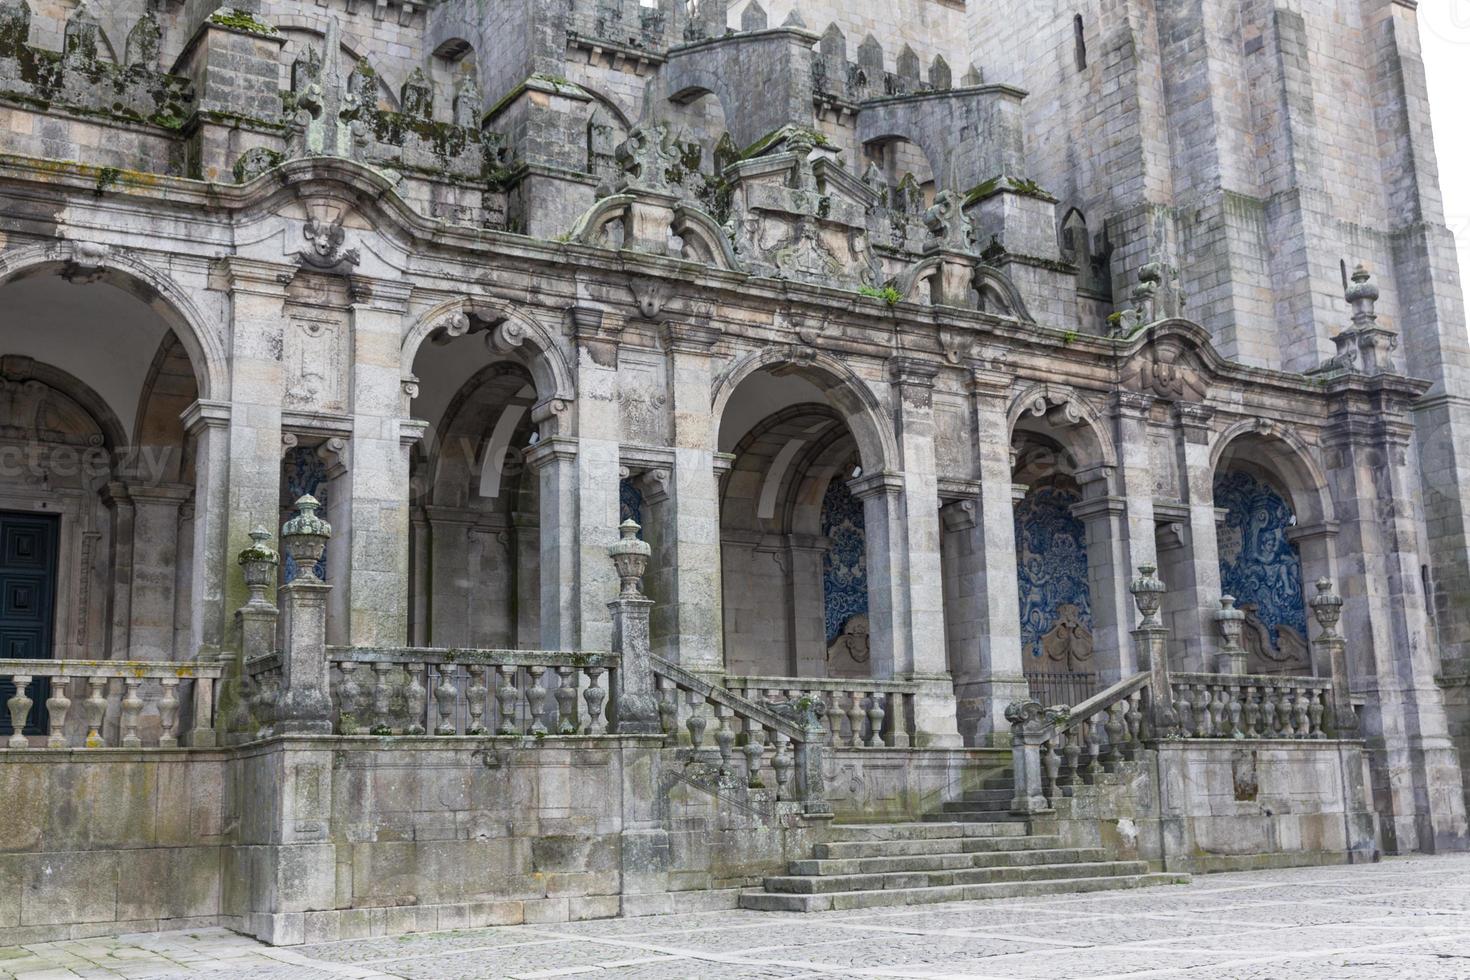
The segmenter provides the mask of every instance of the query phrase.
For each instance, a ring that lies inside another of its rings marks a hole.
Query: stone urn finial
[[[621,539],[607,549],[621,581],[620,598],[642,598],[641,581],[647,567],[651,553],[651,546],[637,537],[642,526],[630,518],[620,524]]]
[[[295,563],[298,570],[297,579],[309,583],[322,581],[315,575],[315,566],[320,561],[326,545],[332,534],[331,524],[315,515],[321,505],[319,501],[308,493],[298,499],[295,505],[298,513],[282,525],[282,546]]]
[[[1317,594],[1311,598],[1309,602],[1315,617],[1322,629],[1324,637],[1333,638],[1337,636],[1335,628],[1339,620],[1344,599],[1333,591],[1333,584],[1330,579],[1323,577],[1316,582]]]
[[[1133,580],[1130,586],[1137,608],[1143,618],[1138,628],[1157,628],[1163,626],[1157,615],[1161,605],[1166,585],[1155,575],[1156,565],[1146,563],[1138,566],[1139,577]]]
[[[1217,628],[1224,641],[1224,645],[1227,650],[1238,649],[1245,618],[1245,612],[1235,607],[1236,597],[1227,594],[1220,597],[1219,602],[1220,608],[1214,615]]]
[[[265,596],[267,590],[275,581],[279,555],[266,544],[272,535],[261,525],[257,525],[248,533],[253,543],[239,554],[238,563],[242,566],[245,582],[249,591],[249,602],[253,605],[268,603]]]

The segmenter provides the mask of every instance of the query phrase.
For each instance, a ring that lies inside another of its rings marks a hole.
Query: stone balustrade
[[[870,748],[883,747],[907,747],[913,743],[913,700],[919,689],[918,683],[892,680],[853,678],[820,678],[757,676],[727,676],[723,682],[726,689],[754,702],[793,701],[803,698],[821,698],[826,707],[828,744],[834,747]]]
[[[608,696],[621,660],[617,654],[552,651],[329,647],[334,730],[341,735],[501,735],[505,736],[596,735],[609,733]]]
[[[779,702],[765,696],[758,701],[719,686],[660,658],[650,657],[657,689],[660,725],[668,740],[689,746],[691,762],[704,752],[706,733],[710,736],[721,773],[733,773],[732,760],[737,753],[743,757],[744,777],[748,788],[773,787],[776,800],[799,801],[808,815],[829,815],[822,772],[823,750],[829,738],[821,720],[828,710],[820,695],[806,693]],[[768,747],[772,750],[767,764],[766,753]],[[714,732],[707,732],[712,719]],[[772,782],[765,781],[768,770]]]
[[[1324,678],[1174,673],[1172,677],[1173,685],[1172,700],[1182,736],[1197,738],[1257,738],[1324,739],[1336,731],[1332,706],[1332,681]]]
[[[183,743],[200,748],[215,745],[214,710],[215,686],[223,671],[222,664],[178,662],[0,659],[0,676],[12,680],[16,693],[5,703],[13,731],[5,746],[11,749],[46,748],[174,748]],[[43,703],[48,734],[29,736],[23,733],[28,720]]]

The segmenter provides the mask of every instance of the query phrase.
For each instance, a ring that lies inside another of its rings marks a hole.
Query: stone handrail
[[[1091,785],[1100,766],[1105,773],[1115,771],[1119,762],[1133,760],[1146,732],[1147,698],[1152,675],[1141,672],[1121,681],[1076,706],[1044,706],[1032,699],[1014,702],[1006,709],[1006,718],[1012,725],[1012,749],[1016,792],[1012,802],[1012,812],[1029,813],[1049,810],[1056,793],[1070,798],[1077,780]]]
[[[337,734],[480,735],[599,735],[609,731],[605,710],[620,658],[617,654],[549,651],[422,648],[340,647],[327,647],[331,673],[332,710]]]
[[[100,748],[110,745],[125,748],[143,748],[143,712],[150,701],[156,707],[158,722],[157,748],[175,748],[183,737],[193,747],[214,746],[214,688],[224,669],[219,663],[137,661],[0,659],[0,676],[11,678],[16,690],[6,705],[13,729],[6,746],[13,749],[31,748],[31,737],[23,735],[25,724],[44,686],[48,732],[44,743],[47,748],[83,747]],[[80,707],[85,724],[69,735],[66,729],[67,716],[82,685],[86,690]],[[188,729],[181,730],[181,707],[184,693],[191,694],[192,716]],[[110,713],[118,719],[115,734],[106,723]]]
[[[752,701],[790,701],[821,696],[827,707],[829,745],[851,747],[907,747],[912,741],[913,699],[921,687],[916,682],[887,679],[786,677],[774,676],[726,676],[724,687]]]
[[[1272,675],[1228,675],[1175,672],[1172,676],[1174,709],[1183,737],[1204,738],[1257,738],[1324,739],[1339,731],[1334,715],[1332,679],[1312,677],[1280,677]]]
[[[779,703],[761,703],[739,695],[663,659],[650,656],[658,697],[658,710],[665,736],[679,742],[681,710],[677,694],[684,693],[687,716],[683,719],[692,758],[699,754],[708,724],[706,706],[717,724],[713,737],[722,772],[729,772],[738,739],[744,760],[747,787],[763,788],[762,764],[768,739],[775,747],[770,764],[775,783],[776,798],[800,801],[808,815],[825,815],[831,812],[825,798],[822,763],[827,734],[820,720],[826,709],[820,697],[803,696]],[[738,734],[732,726],[732,718],[740,724]]]

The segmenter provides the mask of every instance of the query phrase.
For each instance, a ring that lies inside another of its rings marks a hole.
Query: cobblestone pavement
[[[85,977],[201,977],[222,980],[285,980],[596,977],[683,980],[687,978],[1047,978],[1186,978],[1190,980],[1266,980],[1401,977],[1416,980],[1470,979],[1470,855],[1395,859],[1371,866],[1298,869],[1198,877],[1193,884],[1136,891],[804,915],[737,911],[458,931],[274,949],[220,929],[0,947],[0,977],[33,980]]]

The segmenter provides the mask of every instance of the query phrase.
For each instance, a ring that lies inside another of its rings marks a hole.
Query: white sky
[[[1462,284],[1470,281],[1470,118],[1464,110],[1464,96],[1470,89],[1470,0],[1425,0],[1418,5],[1418,16],[1430,96],[1431,114],[1447,223],[1458,244]]]

